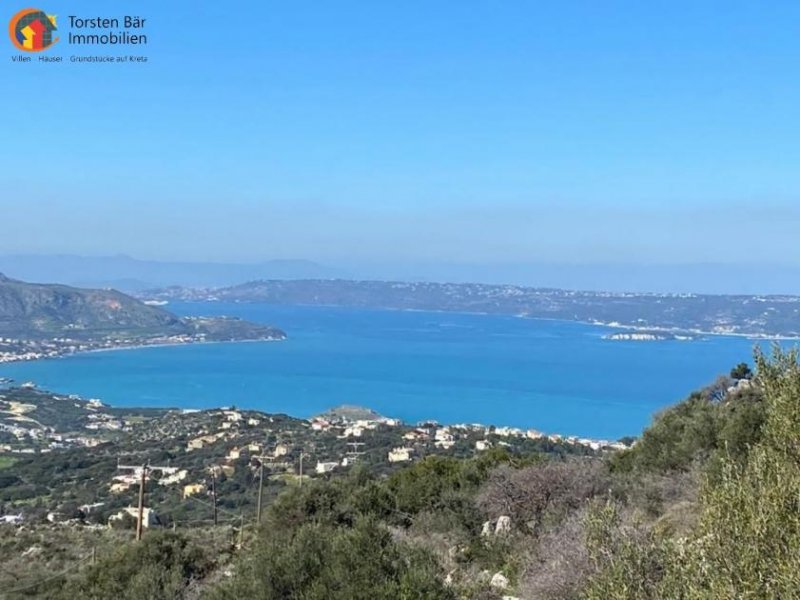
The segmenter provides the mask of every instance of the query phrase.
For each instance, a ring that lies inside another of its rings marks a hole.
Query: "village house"
[[[429,435],[428,431],[423,429],[415,429],[404,434],[403,439],[410,441],[423,441],[427,439]]]
[[[403,447],[401,448],[395,448],[391,450],[388,454],[388,460],[390,463],[405,462],[411,460],[411,455],[414,449]]]
[[[142,525],[144,528],[148,528],[156,526],[159,524],[158,518],[154,510],[148,507],[144,507],[142,513]],[[138,519],[138,511],[137,507],[126,507],[117,513],[109,517],[109,527],[112,523],[114,521],[123,519],[126,515],[128,515],[135,519]]]
[[[332,471],[339,466],[339,462],[318,462],[315,468],[316,474],[324,474]]]
[[[361,437],[363,432],[363,428],[356,426],[351,426],[344,429],[343,437]]]
[[[242,418],[242,414],[237,411],[223,411],[224,415],[229,422],[239,422]]]
[[[110,487],[109,491],[113,494],[119,494],[125,492],[132,486],[128,483],[124,482],[114,482]]]
[[[184,469],[180,470],[174,470],[174,472],[168,473],[167,476],[161,478],[158,482],[162,485],[169,485],[176,484],[180,482],[186,478],[188,472]],[[167,472],[166,468],[163,472]]]
[[[509,427],[499,427],[495,429],[494,433],[499,436],[508,437],[523,437],[524,435],[521,429]]]
[[[434,436],[435,443],[434,441],[435,446],[444,449],[449,449],[453,447],[455,443],[455,439],[453,435],[448,427],[444,427],[436,430]]]
[[[182,496],[184,499],[201,493],[206,489],[206,485],[202,483],[195,483],[191,484],[185,485],[183,489]]]
[[[201,449],[204,445],[204,438],[200,437],[201,438],[196,438],[189,440],[186,448],[187,452],[192,450]]]
[[[187,452],[197,449],[201,449],[206,445],[213,443],[222,437],[222,434],[219,433],[215,434],[209,434],[201,436],[194,438],[187,443]]]
[[[327,431],[331,426],[330,422],[326,420],[322,419],[314,419],[311,423],[311,427],[313,431]]]

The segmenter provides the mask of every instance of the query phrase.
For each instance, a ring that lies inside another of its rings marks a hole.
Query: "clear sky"
[[[0,253],[128,254],[147,259],[237,261],[299,257],[328,263],[370,261],[637,263],[751,262],[800,263],[800,1],[461,1],[440,0],[287,2],[110,2],[43,0],[39,8],[57,15],[62,40],[49,55],[91,54],[66,45],[67,17],[139,15],[148,19],[148,65],[15,64],[9,58],[15,52],[4,33],[0,75]],[[4,24],[26,4],[1,0]]]

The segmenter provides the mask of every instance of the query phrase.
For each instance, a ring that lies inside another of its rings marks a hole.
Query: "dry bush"
[[[691,469],[685,472],[676,472],[666,475],[648,473],[644,474],[622,474],[613,476],[612,489],[612,496],[627,505],[632,509],[639,512],[641,517],[653,520],[674,512],[676,506],[696,506],[701,481],[703,476],[703,467],[696,463]]]
[[[557,522],[582,505],[587,499],[608,491],[610,482],[604,465],[599,461],[583,459],[582,460],[550,461],[519,469],[503,466],[495,470],[481,490],[477,498],[478,507],[492,519],[504,515],[511,517],[513,525],[528,531],[538,532],[545,521]]]
[[[581,509],[573,513],[557,526],[542,534],[538,540],[534,549],[529,551],[525,559],[516,590],[517,595],[528,600],[571,600],[578,597],[592,570],[585,542],[585,510]]]

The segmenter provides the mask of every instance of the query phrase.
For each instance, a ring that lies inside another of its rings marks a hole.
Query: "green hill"
[[[183,319],[159,307],[149,305],[115,290],[84,289],[54,284],[33,284],[12,279],[0,274],[0,337],[37,340],[63,337],[84,340],[114,338],[145,338],[149,337],[204,334],[209,339],[279,339],[286,336],[280,330],[235,319],[223,318]]]
[[[10,279],[0,274],[0,335],[7,337],[46,337],[62,335],[73,337],[89,337],[100,334],[129,332],[146,333],[181,333],[189,330],[180,318],[160,308],[147,305],[115,290],[89,290],[60,285],[32,284]]]

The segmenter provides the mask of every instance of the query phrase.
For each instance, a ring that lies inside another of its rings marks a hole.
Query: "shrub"
[[[141,542],[124,545],[113,554],[92,566],[68,585],[63,594],[63,598],[75,598],[105,600],[112,598],[123,600],[171,600],[183,598],[188,584],[193,580],[202,578],[211,567],[211,562],[200,547],[193,544],[184,536],[168,532],[150,532]]]
[[[220,600],[247,598],[266,600],[293,599],[304,600],[415,600],[419,598],[448,600],[456,597],[444,585],[439,566],[430,554],[419,549],[395,542],[387,529],[372,519],[361,518],[351,527],[336,527],[329,524],[306,523],[294,530],[272,530],[260,538],[248,559],[239,563],[235,576],[212,591],[209,598]]]

